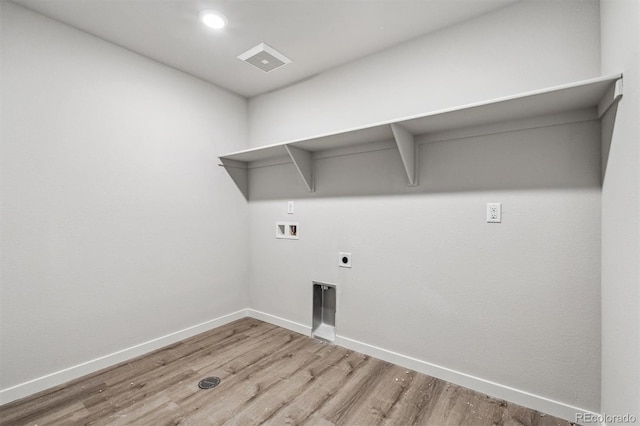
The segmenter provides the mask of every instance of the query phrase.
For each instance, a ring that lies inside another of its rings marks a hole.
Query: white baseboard
[[[576,413],[587,413],[594,414],[593,412],[514,388],[424,361],[371,345],[346,337],[337,335],[335,344],[418,372],[498,398],[573,422],[576,418]]]
[[[187,328],[101,357],[25,382],[0,391],[0,405],[8,403],[67,382],[72,380],[145,354],[187,338],[245,317],[247,316],[247,310],[243,309]]]
[[[19,399],[64,383],[77,378],[117,364],[195,335],[248,316],[310,337],[312,327],[253,309],[243,309],[215,319],[160,337],[126,349],[26,382],[0,391],[0,405]],[[596,413],[537,395],[434,364],[355,340],[338,334],[335,344],[385,361],[502,399],[570,421],[575,421],[577,413],[596,415]]]
[[[279,317],[259,311],[252,309],[247,309],[247,314],[249,317],[257,319],[304,335],[309,336],[311,335],[311,327],[292,321]]]
[[[337,334],[335,344],[382,360],[468,388],[504,400],[573,422],[576,421],[576,413],[591,414],[597,414],[590,411],[514,388],[467,374],[368,344]],[[247,309],[248,316],[306,335],[310,335],[311,327],[279,317],[251,309]]]

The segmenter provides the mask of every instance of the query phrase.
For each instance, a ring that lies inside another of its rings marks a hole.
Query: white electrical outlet
[[[488,203],[487,206],[487,217],[486,221],[489,223],[501,223],[501,203]]]
[[[293,214],[294,212],[294,202],[292,201],[288,201],[287,209],[287,213],[289,214]]]

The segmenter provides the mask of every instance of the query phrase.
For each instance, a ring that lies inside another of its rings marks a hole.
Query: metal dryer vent
[[[284,55],[265,43],[261,43],[256,46],[241,54],[237,58],[246,62],[256,67],[265,72],[269,72],[280,67],[292,62],[291,60]]]

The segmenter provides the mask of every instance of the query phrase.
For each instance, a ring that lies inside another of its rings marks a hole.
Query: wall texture
[[[317,135],[461,105],[599,76],[599,25],[598,2],[591,0],[538,0],[524,1],[483,16],[416,39],[379,53],[328,71],[291,87],[250,99],[250,144],[255,146]]]
[[[420,149],[420,187],[407,188],[398,152],[390,150],[316,160],[316,193],[307,195],[293,165],[258,168],[251,171],[251,308],[309,326],[311,319],[311,281],[334,282],[338,287],[338,335],[571,405],[597,411],[599,406],[599,326],[600,183],[599,168],[599,123],[591,121],[424,145]],[[274,223],[283,220],[299,221],[300,241],[275,240]],[[503,202],[503,223],[498,225],[485,223],[486,202]],[[338,268],[338,251],[353,252],[353,269]],[[286,214],[287,199],[295,200],[296,214]]]
[[[596,121],[588,121],[421,145],[420,187],[407,189],[398,153],[390,150],[315,160],[317,193],[307,194],[292,165],[252,169],[250,176],[251,307],[259,311],[309,327],[311,319],[311,280],[329,281],[338,285],[338,335],[350,339],[535,395],[543,408],[545,398],[567,408],[562,414],[570,417],[578,408],[600,411],[600,127]],[[325,73],[294,86],[250,100],[251,145],[290,140],[427,111],[598,76],[600,72],[599,13],[598,2],[535,2],[522,2]],[[300,241],[275,240],[273,227],[276,220],[299,220]],[[485,223],[486,202],[503,202],[504,222],[499,225]],[[337,251],[353,252],[353,270],[337,268]],[[286,200],[296,200],[296,214],[286,215]]]
[[[420,145],[420,187],[407,188],[397,151],[387,149],[355,155],[340,155],[316,160],[317,193],[306,193],[291,164],[252,170],[250,208],[224,171],[216,166],[218,155],[243,148],[247,135],[247,105],[244,99],[9,3],[0,3],[2,35],[0,314],[0,404],[5,390],[73,367],[203,323],[247,307],[308,327],[311,319],[311,280],[338,284],[338,335],[572,407],[611,413],[638,412],[640,334],[639,255],[640,165],[638,116],[638,3],[627,0],[581,1],[542,1],[523,2],[332,70],[285,89],[250,100],[249,139],[253,146],[320,134],[601,75],[625,71],[625,96],[620,106],[604,186],[602,212],[602,360],[600,354],[600,188],[599,123],[587,119],[557,126],[540,126]],[[275,220],[299,220],[300,241],[274,239]],[[484,220],[486,202],[503,202],[504,223],[490,226]],[[337,268],[337,251],[353,252],[354,269]],[[286,215],[286,200],[296,200],[296,214]],[[602,65],[600,55],[600,18],[602,22]]]
[[[217,166],[217,155],[246,147],[246,100],[228,92],[12,4],[2,4],[2,134],[1,161],[2,179],[1,234],[0,389],[4,390],[222,316],[247,307],[248,301],[246,258],[248,207],[224,170]]]
[[[624,72],[624,95],[618,106],[616,120],[602,192],[602,406],[603,413],[614,415],[634,414],[640,420],[640,147],[640,46],[640,3],[633,0],[604,0],[601,4],[602,34],[602,72]]]

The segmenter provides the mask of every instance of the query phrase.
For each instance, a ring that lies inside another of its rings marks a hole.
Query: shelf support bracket
[[[600,100],[597,106],[598,116],[601,120],[601,156],[602,168],[601,173],[603,183],[604,182],[613,135],[618,106],[618,103],[622,97],[623,81],[621,77],[612,84]]]
[[[414,140],[414,135],[410,133],[407,129],[397,124],[391,124],[391,127],[394,137],[397,146],[403,163],[408,180],[408,186],[418,186],[417,177],[417,147]]]
[[[220,157],[219,159],[223,163],[219,165],[224,167],[236,185],[243,195],[247,200],[249,199],[248,194],[249,190],[248,189],[248,165],[246,162],[242,162],[228,159]]]
[[[605,113],[615,104],[621,99],[623,92],[623,82],[622,77],[613,83],[607,90],[598,103],[597,107],[598,117],[602,118]]]
[[[289,145],[284,145],[299,174],[304,182],[309,192],[315,192],[313,177],[313,157],[311,152]]]

